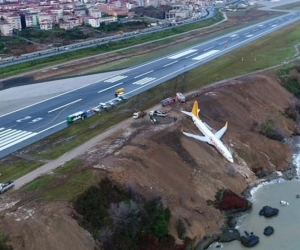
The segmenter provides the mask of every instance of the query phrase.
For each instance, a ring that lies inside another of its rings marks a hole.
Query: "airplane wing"
[[[223,136],[227,129],[227,124],[229,123],[226,122],[225,126],[215,133],[216,138],[221,139],[222,135]]]
[[[192,113],[190,112],[184,111],[180,111],[183,113],[187,115],[192,117]]]
[[[205,136],[200,136],[189,133],[183,132],[183,134],[189,137],[191,137],[198,140],[205,142],[209,142],[208,141]]]

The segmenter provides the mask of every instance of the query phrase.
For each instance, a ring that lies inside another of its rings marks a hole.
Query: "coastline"
[[[276,171],[266,177],[261,179],[261,182],[247,188],[241,193],[241,196],[252,203],[255,202],[253,199],[254,194],[261,188],[268,185],[277,184],[298,179],[298,176],[300,169],[295,163],[296,158],[300,163],[300,136],[295,135],[285,140],[285,143],[290,146],[292,155],[292,161],[288,165],[286,169],[282,172]],[[240,219],[244,216],[250,213],[252,207],[246,211],[234,213],[232,217],[227,215],[229,214],[226,211],[224,214],[224,223],[221,227],[222,233],[219,235],[225,235],[231,232],[233,236],[236,231],[239,231],[239,224],[241,223]],[[218,233],[211,236],[206,237],[201,241],[197,245],[202,242],[208,242],[208,238],[212,239],[211,243],[206,248],[216,248],[222,247],[222,242],[216,240]],[[235,238],[229,241],[238,241],[240,240]],[[207,249],[205,248],[198,248],[197,246],[196,250]],[[227,225],[235,225],[231,227]]]
[[[263,179],[261,179],[261,182],[247,188],[241,193],[241,196],[248,200],[252,198],[254,194],[260,187],[276,183],[280,183],[286,181],[290,181],[294,179],[298,179],[300,168],[294,163],[294,159],[298,156],[300,161],[300,149],[299,145],[300,141],[300,136],[296,135],[291,138],[287,138],[285,143],[290,147],[292,155],[292,162],[289,163],[285,170],[281,172],[277,171],[274,172]]]

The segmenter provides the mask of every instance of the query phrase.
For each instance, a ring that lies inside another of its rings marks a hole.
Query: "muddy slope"
[[[172,210],[172,233],[176,236],[174,226],[179,217],[184,219],[187,230],[187,235],[191,238],[201,239],[205,235],[218,231],[220,226],[223,222],[221,213],[217,210],[206,205],[206,201],[214,198],[216,191],[221,188],[228,188],[239,194],[246,188],[258,182],[254,172],[263,170],[268,173],[285,169],[291,160],[291,152],[287,145],[281,142],[269,139],[258,133],[260,126],[268,120],[272,120],[274,124],[287,138],[294,132],[295,126],[294,122],[284,116],[283,112],[293,101],[292,95],[279,85],[275,78],[261,75],[243,78],[220,87],[212,88],[202,93],[196,99],[191,97],[185,105],[177,104],[169,108],[169,115],[178,117],[178,121],[165,125],[151,125],[130,129],[125,132],[131,134],[130,139],[111,155],[101,159],[97,159],[97,151],[87,155],[91,165],[98,164],[109,167],[111,177],[122,184],[137,183],[140,191],[147,196],[162,196],[164,201]],[[200,117],[212,127],[218,130],[228,121],[229,127],[223,140],[233,154],[235,163],[230,165],[213,147],[182,135],[181,129],[194,133],[199,133],[189,118],[180,113],[181,109],[190,110],[194,100],[198,100],[201,110]]]
[[[249,186],[259,182],[254,172],[263,170],[268,173],[285,169],[291,161],[291,153],[288,146],[278,141],[269,139],[258,133],[260,126],[268,120],[272,120],[281,133],[288,137],[295,131],[295,122],[285,117],[283,111],[293,103],[293,97],[276,81],[276,77],[263,75],[257,75],[242,78],[202,92],[196,97],[189,96],[186,104],[177,103],[172,106],[160,109],[168,112],[170,118],[161,118],[161,123],[157,125],[150,123],[148,117],[138,120],[132,120],[131,125],[120,131],[114,131],[108,139],[102,141],[95,147],[79,157],[86,163],[85,168],[90,168],[97,174],[106,174],[114,180],[122,184],[134,187],[146,197],[161,196],[164,204],[170,208],[172,212],[170,231],[177,238],[176,225],[180,217],[183,221],[187,230],[187,236],[198,241],[206,235],[218,232],[224,221],[221,212],[206,204],[207,200],[213,200],[217,190],[221,188],[227,188],[239,194]],[[72,210],[65,202],[45,203],[23,192],[15,199],[22,200],[27,199],[26,205],[18,205],[1,213],[1,228],[10,238],[14,247],[18,249],[94,249],[94,243],[89,233],[79,226],[72,216]],[[229,163],[212,147],[202,142],[186,137],[181,133],[181,129],[193,133],[199,133],[190,119],[179,111],[183,109],[190,110],[195,99],[199,102],[201,119],[213,128],[219,130],[227,120],[229,124],[228,130],[222,139],[234,155],[235,164]],[[174,121],[173,117],[179,118]]]

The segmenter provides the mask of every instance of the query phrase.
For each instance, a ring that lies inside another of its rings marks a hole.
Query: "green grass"
[[[183,80],[181,75],[128,100],[119,106],[100,116],[96,115],[77,124],[72,125],[67,129],[61,131],[36,144],[31,146],[26,149],[29,155],[35,159],[54,159],[71,149],[81,144],[104,131],[108,128],[131,116],[134,109],[146,109],[158,103],[163,99],[163,92],[166,90],[171,97],[176,91],[188,92],[186,91],[198,89],[216,81],[255,71],[259,69],[263,69],[280,63],[288,58],[293,56],[295,52],[293,46],[300,38],[300,32],[297,28],[299,24],[298,22],[259,40],[205,64],[188,72],[186,78],[185,90],[181,89],[180,84]],[[70,162],[56,171],[57,173],[51,177],[47,176],[42,180],[37,180],[29,185],[29,189],[33,190],[47,187],[53,180],[50,178],[62,178],[60,183],[64,183],[62,176],[72,174],[71,180],[66,181],[67,186],[61,185],[54,186],[47,191],[48,198],[53,199],[59,197],[68,199],[85,188],[85,182],[91,183],[94,177],[89,171],[85,172],[79,167],[83,164],[77,161]],[[284,64],[282,71],[286,70],[288,66]],[[68,192],[74,192],[69,197]],[[243,56],[244,60],[240,60]]]
[[[38,197],[48,200],[63,200],[70,201],[82,192],[92,185],[97,183],[100,178],[96,178],[91,170],[85,169],[83,168],[84,162],[78,159],[73,159],[54,171],[51,175],[42,176],[25,186],[22,190],[33,192],[35,192]]]
[[[0,78],[2,78],[22,73],[26,71],[30,71],[74,60],[90,56],[118,50],[132,46],[139,45],[146,42],[153,41],[175,35],[192,30],[208,26],[218,22],[223,19],[221,13],[217,12],[215,18],[204,21],[191,24],[188,24],[170,29],[157,32],[151,34],[147,34],[117,42],[108,43],[91,48],[84,49],[62,54],[40,59],[28,62],[15,65],[1,69]]]
[[[296,2],[294,3],[289,4],[278,6],[279,7],[275,7],[272,9],[285,10],[300,10],[300,2]]]
[[[154,52],[150,52],[141,56],[136,56],[120,60],[117,62],[106,63],[105,65],[101,65],[80,71],[80,74],[95,73],[100,73],[105,71],[118,70],[134,66],[157,58],[177,51],[197,44],[234,31],[270,18],[270,16],[245,24],[243,24],[228,28],[226,28],[224,23],[219,25],[219,27],[225,27],[219,31],[209,34],[206,34],[200,37],[194,37],[196,38],[185,42],[165,48],[154,50]],[[156,42],[150,43],[154,46],[164,45],[176,40],[184,37],[186,35],[182,35],[178,36],[165,39]],[[118,54],[123,55],[130,55],[134,51],[139,49],[141,47],[131,48],[122,50],[117,52]],[[78,74],[78,72],[74,73],[68,73],[63,76],[67,77],[74,76]],[[281,13],[273,13],[272,18],[283,15]],[[209,31],[209,28],[201,30],[201,32],[205,32]],[[246,11],[240,11],[240,13],[245,14]],[[195,34],[200,31],[193,31]],[[144,44],[140,46],[143,48]]]
[[[123,108],[131,107],[129,101],[126,106],[125,102],[121,107],[121,105],[116,108],[111,109],[108,113],[104,112],[101,116],[95,115],[90,118],[80,122],[70,125],[69,127],[42,140],[29,147],[34,149],[30,154],[32,158],[39,159],[45,159],[49,160],[54,159],[83,143],[96,136],[115,124],[116,124],[125,119],[132,116],[133,109],[128,112],[122,111]]]
[[[42,162],[35,160],[29,160],[16,157],[7,157],[1,161],[0,164],[0,182],[7,182],[7,181],[16,179],[26,174],[43,165],[43,162]]]
[[[124,40],[119,42],[110,43],[103,45],[91,48],[79,50],[67,53],[61,55],[53,56],[41,59],[8,67],[1,69],[0,75],[0,79],[6,77],[16,75],[24,72],[31,71],[47,67],[90,56],[124,49],[130,53],[130,49],[125,49],[131,46],[135,46],[140,45],[146,42],[158,40],[167,38],[171,36],[177,36],[185,32],[198,32],[194,30],[197,29],[204,28],[216,23],[222,20],[222,16],[220,12],[217,11],[215,19],[210,19],[205,21],[184,25],[167,30]],[[121,63],[117,64],[112,62],[107,68],[107,65],[98,67],[88,70],[84,70],[83,73],[100,72],[104,70],[109,70],[118,69],[135,65],[142,62],[146,62],[143,55],[140,59],[133,59],[129,62],[125,61],[125,64]],[[274,13],[274,15],[270,16],[240,25],[225,29],[212,35],[206,36],[192,43],[195,44],[216,36],[230,32],[259,22],[277,16],[282,15],[282,13]],[[155,56],[148,56],[147,60],[153,59]],[[220,24],[220,27],[225,27],[224,24]],[[66,74],[66,76],[70,76],[74,74]],[[182,48],[189,45],[182,45]],[[123,53],[127,52],[120,52]]]

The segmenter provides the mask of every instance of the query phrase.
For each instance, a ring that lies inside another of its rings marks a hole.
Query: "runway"
[[[147,90],[211,60],[227,53],[265,35],[300,19],[300,12],[295,12],[257,24],[239,30],[210,40],[148,62],[108,76],[103,79],[100,75],[93,75],[91,80],[86,77],[66,79],[74,82],[74,88],[65,91],[63,82],[56,83],[54,90],[49,95],[39,96],[38,91],[26,107],[18,108],[10,111],[8,106],[5,113],[2,111],[0,115],[0,157],[3,157],[30,144],[48,136],[68,126],[66,119],[67,116],[78,111],[85,110],[97,105],[101,102],[107,103],[112,102],[117,103],[114,95],[114,91],[119,88],[125,88],[127,99]],[[31,86],[33,92],[36,84]],[[11,89],[10,95],[13,95],[13,89]],[[76,83],[80,80],[80,84]]]

